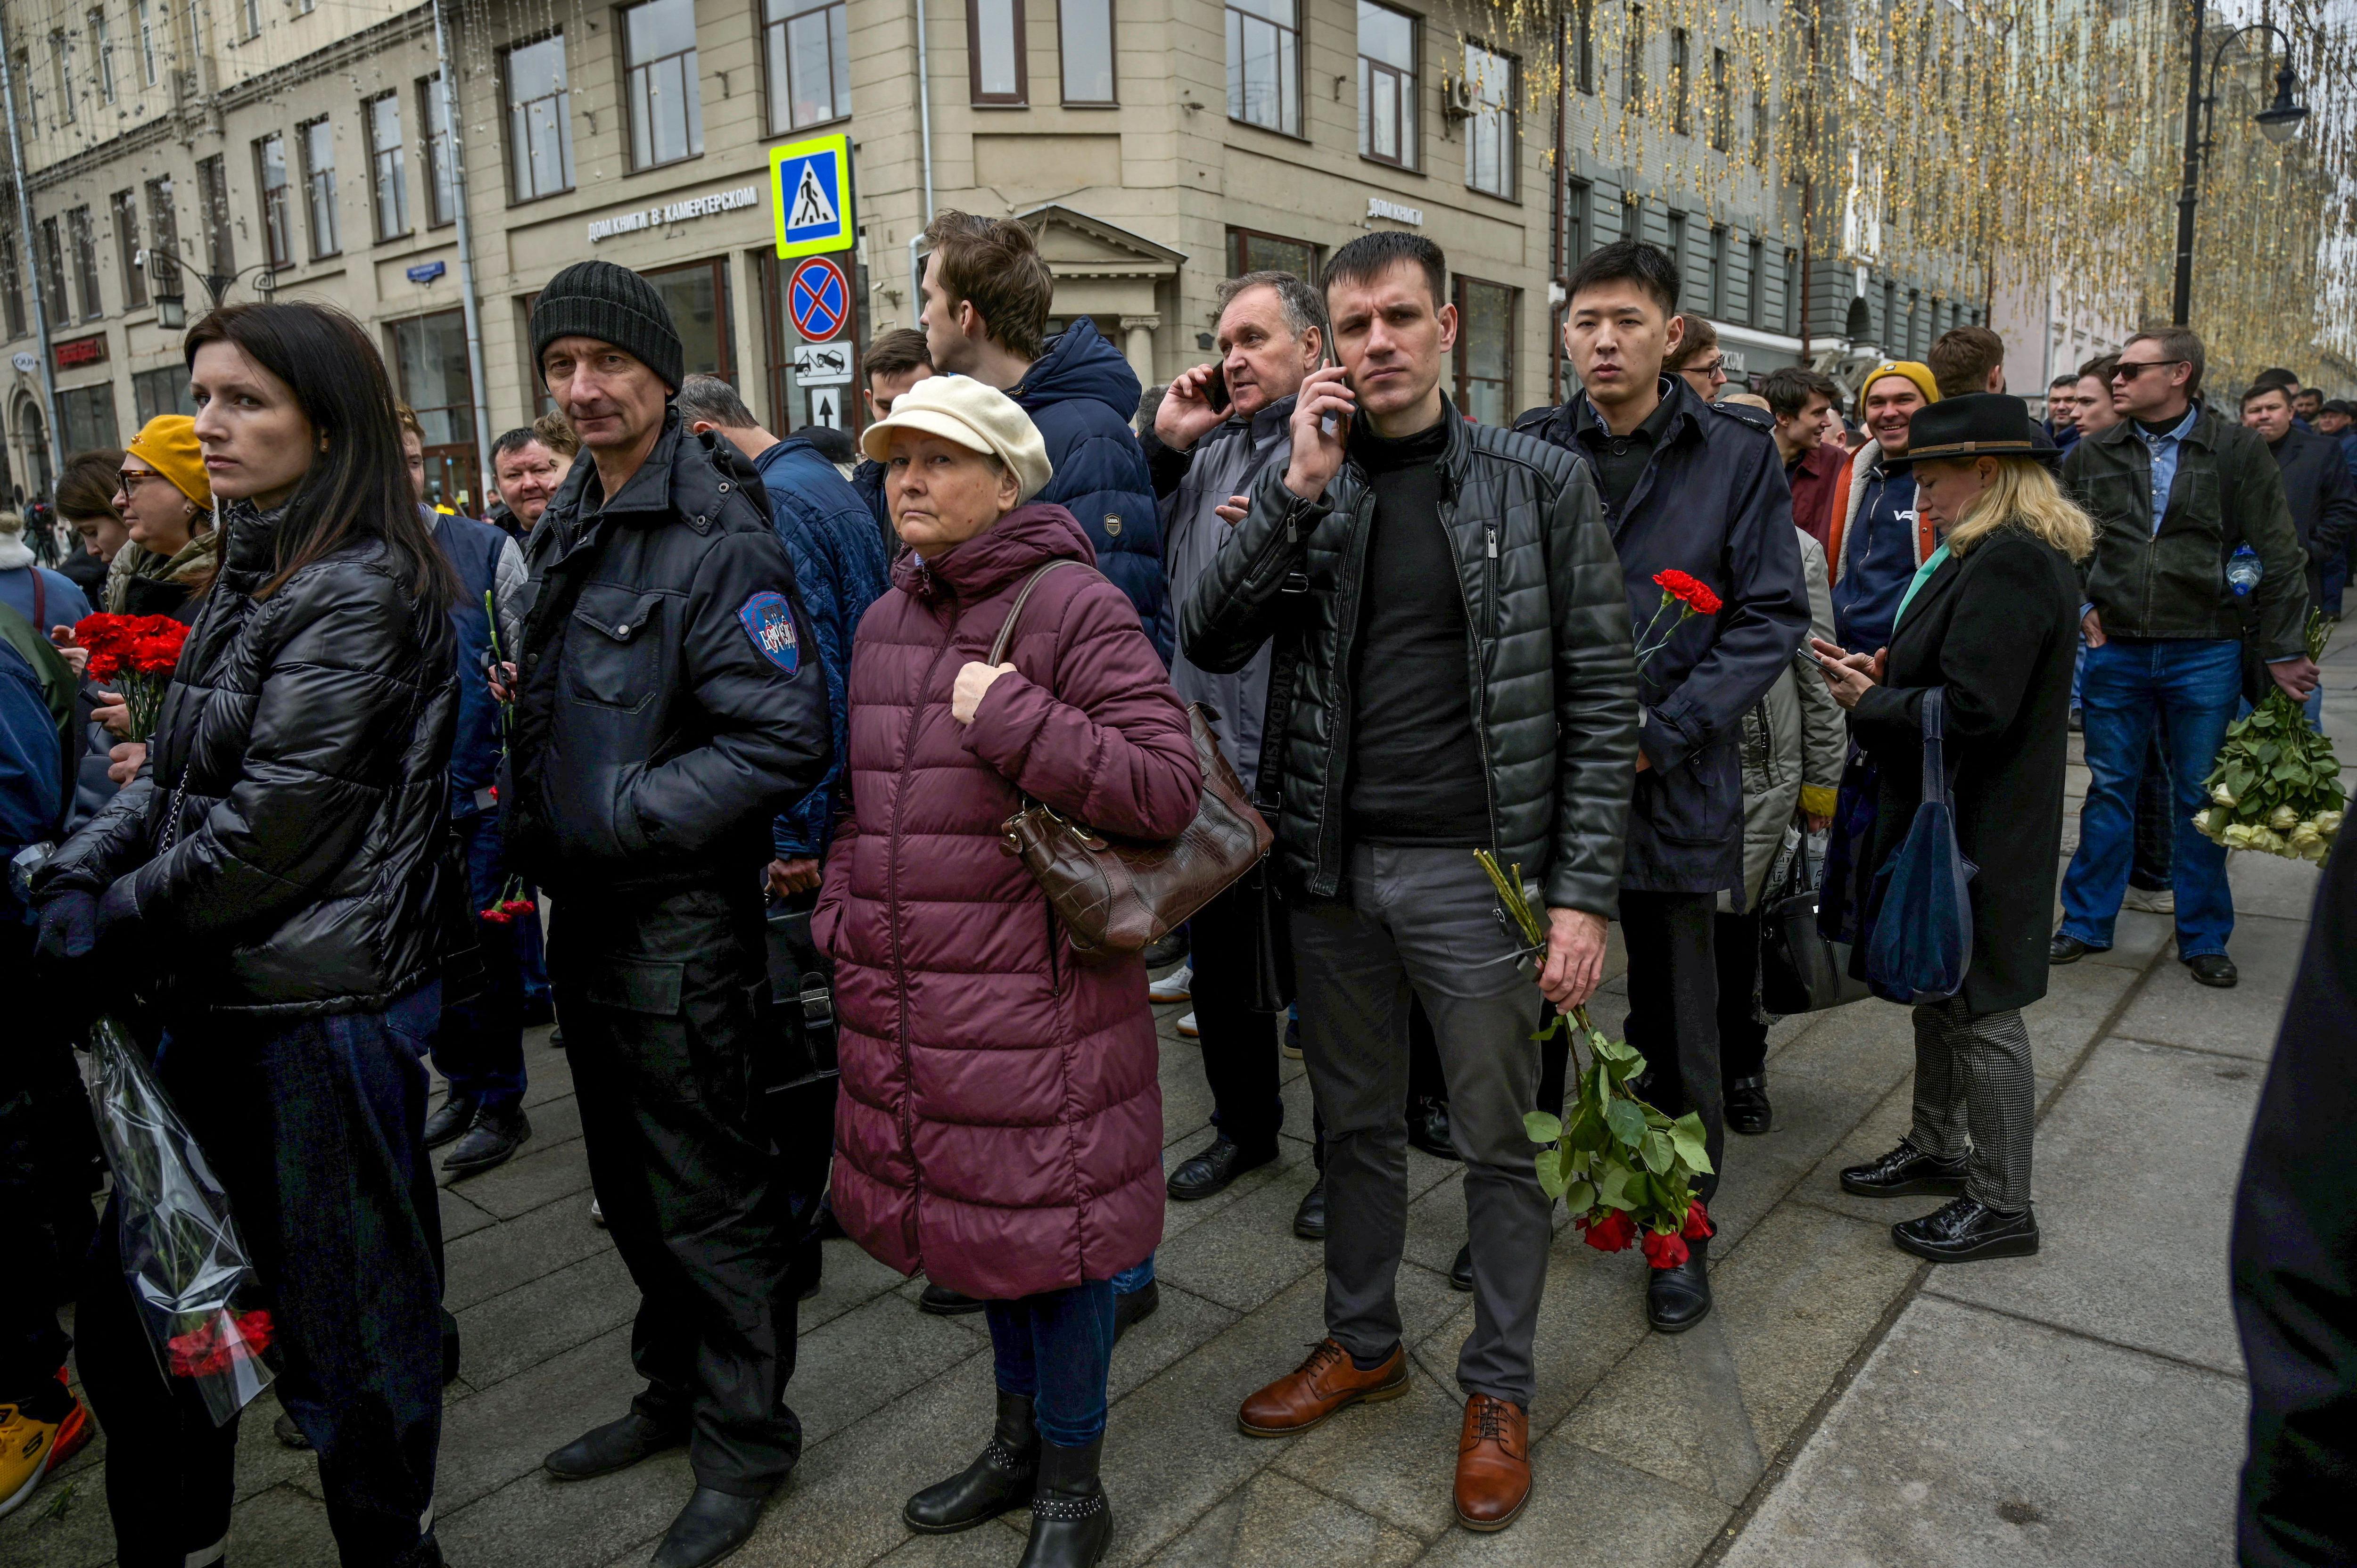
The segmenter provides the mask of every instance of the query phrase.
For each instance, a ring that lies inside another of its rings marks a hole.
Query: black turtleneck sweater
[[[1445,422],[1398,441],[1377,437],[1363,420],[1353,421],[1350,454],[1365,471],[1374,498],[1352,671],[1351,746],[1345,802],[1347,832],[1352,840],[1393,845],[1485,848],[1491,841],[1482,755],[1474,723],[1470,681],[1471,641],[1457,559],[1440,521],[1441,467],[1450,434]]]

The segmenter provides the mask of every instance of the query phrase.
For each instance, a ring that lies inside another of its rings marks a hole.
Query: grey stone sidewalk
[[[1644,1328],[1641,1259],[1597,1254],[1559,1229],[1540,1333],[1533,1502],[1514,1529],[1485,1538],[1454,1529],[1449,1490],[1460,1405],[1451,1374],[1471,1307],[1445,1279],[1465,1226],[1458,1167],[1412,1153],[1410,1242],[1398,1289],[1415,1359],[1412,1393],[1286,1442],[1244,1438],[1232,1419],[1243,1396],[1295,1363],[1321,1332],[1319,1251],[1290,1235],[1291,1211],[1311,1180],[1307,1083],[1288,1061],[1285,1157],[1209,1202],[1171,1208],[1159,1262],[1163,1307],[1117,1349],[1106,1460],[1118,1565],[1573,1564],[2209,1563],[2226,1561],[2245,1394],[2226,1300],[2225,1247],[2232,1180],[2307,918],[2312,867],[2235,856],[2241,989],[2204,992],[2173,961],[2166,918],[2126,914],[2114,951],[2054,972],[2051,994],[2029,1013],[2043,1114],[2036,1175],[2047,1249],[2039,1258],[1934,1272],[1892,1248],[1887,1227],[1932,1205],[1860,1201],[1839,1192],[1838,1167],[1888,1147],[1907,1127],[1912,1044],[1904,1011],[1874,1001],[1781,1024],[1770,1037],[1775,1131],[1730,1142],[1714,1255],[1717,1310],[1698,1330],[1670,1339]],[[453,1308],[465,1336],[461,1381],[448,1391],[437,1530],[457,1568],[641,1563],[692,1484],[677,1454],[599,1481],[560,1487],[537,1467],[542,1454],[625,1406],[632,1291],[611,1246],[587,1219],[587,1175],[565,1057],[533,1036],[531,1144],[508,1166],[445,1190]],[[1014,1563],[1021,1517],[952,1538],[914,1538],[898,1518],[907,1493],[963,1465],[987,1431],[992,1366],[981,1321],[920,1316],[918,1289],[838,1241],[805,1314],[791,1399],[809,1434],[805,1457],[739,1562],[810,1568]],[[333,1563],[313,1461],[274,1443],[266,1395],[243,1425],[231,1564]],[[0,1564],[97,1568],[113,1550],[95,1445],[0,1530]],[[1210,1104],[1196,1048],[1175,1036],[1176,1007],[1163,1009],[1167,1161],[1206,1142]],[[2357,655],[2330,660],[2329,723],[2348,754],[2357,728]],[[1615,1029],[1627,1004],[1617,952],[1598,1021]]]

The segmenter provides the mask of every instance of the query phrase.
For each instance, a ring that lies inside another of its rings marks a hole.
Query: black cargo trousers
[[[565,897],[554,903],[547,962],[565,1030],[595,1191],[614,1241],[642,1296],[632,1336],[632,1361],[649,1387],[634,1402],[640,1413],[685,1432],[698,1484],[738,1496],[763,1497],[785,1477],[801,1453],[801,1423],[784,1401],[796,1354],[796,1301],[788,1278],[798,1233],[783,1165],[772,1154],[759,1108],[771,1035],[760,889],[749,875],[739,886]]]

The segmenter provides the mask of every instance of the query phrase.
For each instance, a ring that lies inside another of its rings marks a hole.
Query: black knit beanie
[[[539,295],[531,317],[531,332],[535,367],[542,362],[548,344],[564,336],[585,336],[623,349],[649,366],[675,394],[683,378],[683,349],[668,309],[658,293],[638,274],[608,261],[579,261],[559,272]]]

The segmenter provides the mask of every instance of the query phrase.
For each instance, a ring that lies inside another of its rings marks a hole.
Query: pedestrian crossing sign
[[[770,153],[770,174],[778,257],[788,258],[851,249],[855,242],[850,182],[849,137],[840,133],[774,147]]]

